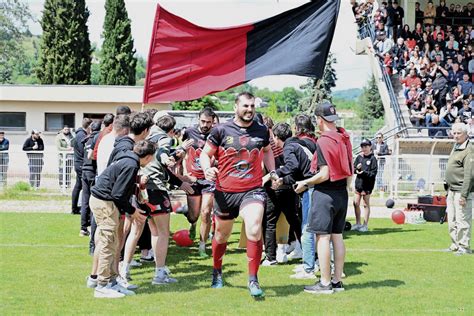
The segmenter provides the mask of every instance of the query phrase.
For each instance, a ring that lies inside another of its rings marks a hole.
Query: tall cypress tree
[[[89,13],[84,0],[45,0],[44,9],[41,24],[43,31],[40,47],[40,56],[37,71],[37,76],[42,84],[90,84],[91,52],[91,47],[87,23]]]
[[[105,6],[106,12],[102,36],[104,40],[102,48],[102,57],[100,67],[100,83],[106,85],[135,85],[136,81],[135,75],[137,60],[134,56],[135,52],[133,46],[134,42],[132,37],[130,20],[123,0],[106,0]]]

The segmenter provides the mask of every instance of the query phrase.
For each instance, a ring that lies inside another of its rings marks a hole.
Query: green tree
[[[91,68],[91,47],[87,23],[89,13],[84,0],[46,0],[44,6],[43,15],[41,21],[43,32],[40,47],[40,53],[37,71],[37,76],[42,84],[90,84]]]
[[[27,24],[33,18],[27,4],[17,0],[0,0],[0,83],[11,83],[12,77],[15,65],[24,60],[24,53],[22,47],[22,41],[29,32]]]
[[[313,113],[317,104],[324,100],[331,100],[332,96],[331,97],[332,90],[336,85],[337,77],[336,72],[333,66],[337,61],[334,55],[330,52],[327,59],[322,79],[314,78],[309,78],[306,84],[302,86],[304,92],[304,96],[300,102],[300,110],[309,113]]]
[[[204,108],[205,107],[209,107],[215,110],[219,110],[219,105],[218,100],[216,97],[210,96],[205,96],[197,100],[173,102],[172,106],[173,110],[200,110]]]
[[[378,119],[384,117],[384,109],[383,105],[378,89],[374,76],[372,76],[368,81],[366,86],[363,88],[363,92],[359,99],[359,106],[357,112],[359,116],[363,119]]]
[[[106,12],[102,36],[104,40],[102,48],[102,57],[100,65],[100,83],[104,85],[135,85],[136,81],[136,70],[137,58],[134,57],[135,51],[133,47],[134,43],[131,32],[131,25],[125,5],[124,0],[106,0],[105,7]]]
[[[138,56],[137,60],[136,71],[136,85],[138,85],[143,86],[145,82],[146,72],[147,63],[145,59],[143,57],[139,56]]]

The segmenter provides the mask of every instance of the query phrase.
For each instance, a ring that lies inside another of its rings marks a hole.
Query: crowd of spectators
[[[445,1],[441,1],[437,7],[430,0],[424,9],[417,1],[415,12],[416,16],[415,29],[411,30],[409,24],[403,24],[404,11],[397,2],[382,2],[377,8],[373,0],[368,0],[360,4],[352,1],[354,15],[360,27],[368,25],[373,28],[375,37],[373,44],[374,48],[373,53],[379,56],[387,74],[397,77],[403,87],[405,103],[410,112],[410,119],[414,126],[428,128],[429,137],[450,137],[449,127],[456,122],[462,122],[470,125],[474,131],[474,113],[473,85],[474,77],[473,25],[474,9],[472,3],[463,6],[453,3],[448,6]]]

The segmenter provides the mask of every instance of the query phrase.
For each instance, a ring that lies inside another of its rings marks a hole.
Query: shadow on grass
[[[393,228],[373,228],[375,229],[371,229],[367,232],[350,231],[344,232],[344,238],[348,239],[352,237],[353,236],[365,236],[378,235],[382,235],[396,233],[404,233],[417,232],[421,230],[417,229],[413,229]]]
[[[359,268],[368,264],[364,262],[346,262],[344,265],[344,271],[346,275],[354,276],[357,275],[362,274],[362,272]]]
[[[360,283],[345,285],[345,286],[347,290],[351,290],[367,288],[374,288],[389,287],[393,288],[401,286],[407,284],[403,281],[397,280],[392,280],[388,279],[390,280],[375,281]]]

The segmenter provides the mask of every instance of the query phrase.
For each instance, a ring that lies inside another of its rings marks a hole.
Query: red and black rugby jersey
[[[233,120],[228,122],[221,124],[213,128],[207,141],[211,147],[216,148],[216,156],[219,171],[216,182],[216,188],[221,191],[226,192],[244,192],[262,186],[262,180],[263,172],[262,168],[263,154],[263,148],[269,145],[269,133],[266,127],[254,121],[250,127],[239,127]]]
[[[184,161],[187,171],[187,173],[199,179],[204,179],[204,174],[200,162],[200,155],[205,144],[209,134],[205,134],[201,132],[197,126],[186,129],[183,135],[183,141],[190,139],[194,140],[193,144],[188,150]]]

